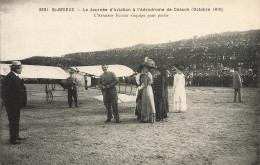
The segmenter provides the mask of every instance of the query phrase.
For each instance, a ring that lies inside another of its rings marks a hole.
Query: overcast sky
[[[260,29],[260,1],[258,0],[192,0],[137,0],[119,1],[89,0],[84,2],[80,0],[38,0],[17,2],[13,0],[1,0],[1,60],[11,60],[22,59],[34,56],[61,56],[70,53],[94,51],[125,47],[131,46],[142,43],[149,44],[164,43],[184,39],[191,39],[195,34],[199,36],[214,33],[218,33],[230,31],[243,31],[256,29]],[[156,12],[151,12],[133,11],[133,8],[173,8],[187,8],[192,9],[193,7],[200,8],[210,8],[211,12],[194,12],[190,11],[176,12],[172,11]],[[83,9],[98,8],[131,8],[129,12],[116,11],[98,12],[84,12]],[[138,15],[157,14],[164,14],[169,16],[162,18],[134,18],[129,16],[132,14]],[[94,14],[124,14],[128,14],[129,18],[123,17],[116,17],[110,18],[94,17]],[[77,11],[71,12],[53,12],[51,8],[73,8]],[[215,12],[211,10],[215,7],[223,8],[224,12]],[[48,8],[49,12],[40,12],[38,8]]]

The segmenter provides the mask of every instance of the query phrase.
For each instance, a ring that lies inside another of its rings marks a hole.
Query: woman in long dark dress
[[[138,120],[141,120],[141,116],[142,102],[142,97],[141,82],[141,78],[143,74],[142,73],[138,73],[136,76],[136,82],[137,86],[136,91],[136,104],[135,115],[136,115]]]
[[[163,113],[162,115],[164,119],[168,117],[167,114],[168,112],[169,114],[169,108],[168,93],[168,75],[169,77],[168,73],[170,73],[165,69],[167,68],[162,67],[160,70],[162,78],[163,87],[164,89],[165,95],[163,96],[164,98],[165,104],[164,102],[165,106],[165,109],[163,109]]]
[[[153,87],[154,97],[156,113],[156,121],[160,121],[167,117],[168,107],[168,87],[167,83],[166,70],[163,68],[158,68],[158,70],[155,70],[153,76],[154,76],[154,80]]]

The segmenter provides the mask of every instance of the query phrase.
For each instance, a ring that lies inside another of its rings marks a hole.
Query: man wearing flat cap
[[[1,91],[3,101],[4,99],[4,104],[6,108],[7,113],[9,122],[10,136],[10,143],[13,144],[20,144],[20,141],[26,139],[19,136],[19,129],[20,113],[20,109],[26,106],[24,102],[26,95],[26,89],[23,82],[19,77],[19,73],[20,75],[22,71],[22,66],[20,61],[13,61],[11,66],[10,64],[11,71],[4,77]]]
[[[111,106],[113,109],[113,113],[115,121],[115,123],[120,123],[118,109],[118,101],[117,91],[115,86],[119,83],[119,81],[115,74],[113,72],[109,71],[108,70],[108,66],[104,64],[102,66],[103,74],[101,74],[98,84],[98,85],[102,92],[103,97],[103,101],[107,111],[107,120],[104,122],[111,122],[112,117]]]
[[[77,90],[78,82],[76,78],[74,76],[74,72],[75,71],[71,70],[68,72],[70,73],[70,77],[68,79],[67,77],[68,91],[68,98],[69,108],[73,107],[72,106],[72,102],[73,102],[72,98],[73,98],[75,103],[75,107],[78,107],[77,102]]]

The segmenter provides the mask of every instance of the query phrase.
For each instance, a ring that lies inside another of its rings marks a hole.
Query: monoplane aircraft
[[[45,88],[44,89],[46,94],[46,98],[47,102],[51,103],[53,100],[53,95],[52,91],[54,91],[57,84],[61,85],[65,90],[66,88],[66,80],[69,76],[69,73],[63,69],[59,67],[53,66],[28,65],[27,65],[23,65],[23,70],[19,77],[23,79],[25,84],[45,84]],[[97,80],[99,77],[103,72],[100,64],[95,66],[79,66],[71,67],[70,69],[74,70],[76,74],[74,75],[77,79],[79,83],[79,86],[84,86],[86,90],[89,86],[94,86],[97,84]],[[108,65],[109,71],[113,71],[115,73],[117,77],[126,77],[131,75],[134,73],[132,69],[126,66],[122,65]],[[0,77],[3,77],[7,75],[10,71],[10,64],[0,64]]]
[[[88,80],[89,86],[94,87],[96,88],[97,82],[97,80],[103,72],[101,65],[97,65],[93,66],[75,66],[70,68],[74,70],[79,74],[87,76],[88,78],[91,77],[91,80]],[[116,64],[118,65],[108,65],[108,71],[110,71],[114,72],[117,77],[122,80],[126,77],[132,76],[134,73],[134,71],[130,68],[126,66]],[[133,85],[129,85],[128,87],[127,83],[120,82],[118,86],[118,92],[126,94],[127,93],[131,95],[133,93],[132,89]],[[126,97],[122,94],[123,95],[118,95],[118,97],[119,101],[124,102],[125,98],[123,97]],[[130,90],[127,90],[127,86],[128,88]],[[122,88],[124,85],[124,89]],[[128,97],[130,97],[129,95]]]
[[[21,74],[18,76],[22,79],[23,79],[25,84],[45,84],[45,88],[46,98],[47,102],[51,103],[53,100],[53,96],[52,91],[56,90],[55,89],[56,84],[57,84],[61,85],[65,90],[66,86],[66,80],[69,76],[69,75],[66,71],[59,67],[51,66],[28,65],[27,65],[23,65],[23,69]],[[10,71],[10,64],[0,64],[0,76],[2,77],[7,75]]]
[[[124,65],[108,65],[108,70],[114,72],[117,77],[125,77],[130,76],[135,72],[132,69]],[[97,77],[99,77],[103,72],[101,65],[95,65],[93,66],[77,66],[71,67],[71,68],[90,75]]]
[[[85,74],[85,76],[90,77],[92,77],[91,82],[88,83],[91,83],[91,87],[92,86],[96,85],[96,80],[94,79],[99,78],[99,77],[103,72],[101,65],[96,65],[92,66],[77,66],[69,67],[72,69],[76,71],[81,74]],[[134,71],[130,68],[124,65],[108,65],[108,70],[114,72],[116,76],[120,78],[121,77],[126,77],[130,76],[134,74]]]

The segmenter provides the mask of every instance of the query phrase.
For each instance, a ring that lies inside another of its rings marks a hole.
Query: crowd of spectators
[[[61,57],[34,57],[24,60],[23,63],[37,65],[40,63],[46,65],[78,66],[81,65],[99,65],[105,61],[108,64],[118,64],[125,65],[136,71],[140,60],[141,62],[146,56],[154,60],[158,66],[166,65],[168,70],[171,70],[173,66],[177,63],[185,64],[185,71],[187,86],[217,86],[230,87],[232,82],[231,81],[232,72],[213,72],[209,73],[210,70],[220,70],[225,66],[230,69],[235,67],[239,62],[243,61],[243,67],[246,72],[242,72],[243,86],[248,87],[253,86],[257,86],[257,74],[256,70],[258,65],[257,60],[259,57],[259,46],[260,30],[251,30],[253,31],[239,32],[229,32],[218,34],[212,34],[204,36],[195,36],[191,39],[177,41],[160,44],[149,45],[143,44],[136,45],[131,47],[101,51],[89,52],[82,52],[65,55]],[[169,84],[172,84],[173,78],[169,77]],[[249,72],[249,68],[254,71]]]
[[[231,87],[232,85],[232,73],[227,73],[215,74],[217,73],[210,74],[201,73],[197,74],[193,74],[195,75],[190,74],[186,76],[186,85],[189,86],[207,86],[226,87]],[[243,73],[245,74],[241,74],[242,82],[243,87],[257,87],[258,85],[257,77],[256,74],[250,73]]]
[[[239,62],[243,61],[246,68],[252,68],[256,66],[255,62],[257,57],[257,53],[259,50],[259,44],[260,30],[256,31],[241,32],[230,32],[218,34],[214,34],[197,37],[190,39],[160,44],[149,45],[141,44],[130,47],[118,49],[113,49],[104,51],[88,52],[76,53],[65,55],[64,57],[78,61],[81,61],[85,65],[96,65],[101,63],[104,61],[109,64],[118,64],[125,65],[135,70],[138,68],[137,64],[146,56],[154,60],[157,65],[163,65],[172,66],[177,63],[184,63],[188,69],[207,69],[217,67],[221,64],[225,66],[234,67]]]
[[[187,70],[183,73],[185,74],[186,86],[208,87],[231,87],[232,85],[232,76],[233,72],[228,70],[226,70],[219,72],[211,72],[213,73],[207,72],[208,73],[202,72],[196,72],[187,71]],[[245,70],[241,73],[242,83],[243,87],[257,87],[260,85],[258,80],[256,79],[258,78],[256,73],[254,73],[250,68],[249,70]],[[120,81],[128,84],[132,84],[135,85],[135,75],[129,77],[125,77],[124,80],[120,79]],[[172,74],[168,79],[168,83],[171,87],[173,84],[174,78]]]

